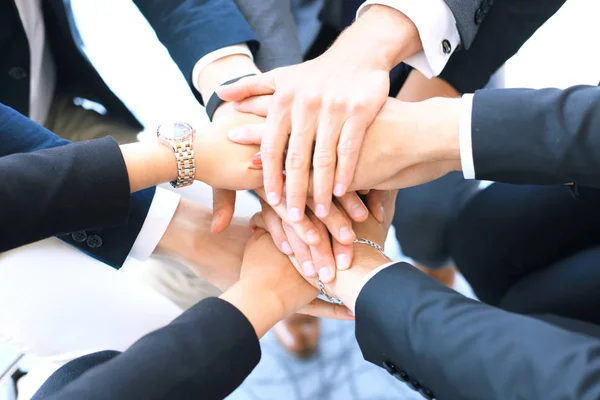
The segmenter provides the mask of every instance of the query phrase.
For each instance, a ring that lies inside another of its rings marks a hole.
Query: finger
[[[343,244],[334,239],[332,241],[333,253],[335,257],[336,263],[338,270],[346,270],[350,268],[352,264],[353,260],[353,244]]]
[[[284,94],[279,96],[279,93],[275,95],[266,120],[264,132],[261,144],[261,156],[263,167],[264,187],[266,194],[266,200],[272,206],[280,204],[282,198],[283,178],[283,156],[288,140],[288,135],[291,129],[290,120],[290,112],[292,101],[292,95]]]
[[[317,317],[333,319],[340,320],[354,320],[354,315],[346,306],[342,305],[334,304],[324,301],[320,299],[315,299],[310,303],[306,306],[299,310],[298,313],[309,315]]]
[[[281,203],[273,207],[272,208],[283,221],[293,227],[298,236],[308,245],[311,246],[318,245],[321,240],[321,235],[313,222],[309,218],[304,218],[300,223],[294,223],[289,220],[285,199]],[[264,188],[256,189],[256,193],[263,199],[265,198],[265,193]]]
[[[345,212],[340,209],[337,203],[333,203],[330,210],[329,215],[319,220],[324,223],[329,233],[336,239],[342,243],[351,245],[356,237],[352,227],[352,222]],[[313,212],[316,207],[314,199],[309,198],[307,202],[309,207]]]
[[[346,120],[342,129],[340,138],[337,149],[337,155],[338,161],[335,176],[334,194],[339,197],[343,196],[347,191],[353,179],[356,166],[358,161],[359,153],[364,137],[366,130],[366,126],[363,120],[357,117],[351,116]]]
[[[270,106],[272,101],[272,95],[264,95],[258,96],[250,97],[241,101],[236,102],[233,104],[235,109],[240,112],[253,114],[259,116],[266,117]]]
[[[268,230],[264,221],[263,215],[262,212],[257,212],[250,218],[249,223],[250,228],[254,231],[258,229]]]
[[[245,145],[250,144],[256,144],[260,145],[261,143],[265,127],[263,122],[259,124],[252,124],[235,127],[228,132],[228,137],[232,142]]]
[[[367,189],[368,190],[359,190],[356,192],[360,195],[366,195],[371,191]]]
[[[277,246],[281,252],[287,255],[293,255],[294,253],[282,225],[282,221],[271,207],[261,199],[262,213],[263,218],[266,230],[271,234],[273,241]]]
[[[368,210],[363,202],[356,192],[350,192],[345,195],[341,197],[337,198],[337,200],[343,209],[352,219],[357,222],[364,222],[368,217]]]
[[[329,240],[326,226],[313,214],[310,211],[307,215],[309,219],[311,219],[319,231],[321,237],[326,238],[319,243],[319,245],[310,247],[311,251],[312,259],[320,279],[324,283],[330,283],[335,279],[336,269],[330,240]]]
[[[307,194],[309,175],[312,156],[312,149],[317,121],[315,115],[320,105],[320,99],[314,96],[310,97],[305,95],[293,102],[292,113],[292,128],[287,151],[286,162],[286,187],[287,195],[286,197],[289,215],[292,222],[300,222],[304,217],[304,213]]]
[[[219,233],[224,231],[231,223],[235,209],[236,192],[231,190],[215,189],[213,187],[213,217],[211,225],[211,233]]]
[[[386,190],[372,190],[366,197],[366,202],[368,208],[375,218],[379,223],[383,223],[386,217],[384,205],[389,198],[392,191]]]
[[[216,90],[217,95],[222,99],[226,101],[240,101],[253,96],[258,96],[272,94],[275,90],[274,71],[271,72],[243,78],[236,82],[218,87]]]
[[[317,131],[315,149],[313,157],[313,173],[314,179],[313,188],[313,192],[316,204],[315,214],[322,219],[329,213],[333,189],[337,156],[336,151],[341,129],[343,124],[343,109],[340,103],[329,100],[321,114]]]
[[[314,278],[317,274],[315,266],[312,260],[311,252],[309,246],[304,243],[289,224],[284,223],[283,228],[285,233],[289,239],[290,244],[294,252],[294,255],[298,264],[300,265],[301,269],[300,273],[307,277]]]

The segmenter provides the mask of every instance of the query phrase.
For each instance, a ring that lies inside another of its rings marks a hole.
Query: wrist
[[[405,14],[394,8],[382,5],[371,5],[362,13],[355,23],[342,34],[348,36],[347,42],[350,46],[352,53],[356,53],[357,43],[362,50],[360,56],[364,60],[369,61],[389,71],[408,57],[416,53],[422,49],[422,45],[418,31],[415,25]]]
[[[261,338],[269,329],[286,316],[280,299],[272,292],[268,289],[262,289],[249,282],[242,279],[220,296],[221,299],[227,301],[238,309],[248,320],[253,327],[256,333],[258,338]]]
[[[362,244],[354,244],[354,256],[352,266],[349,270],[337,271],[336,280],[330,283],[325,285],[326,290],[329,295],[339,298],[347,307],[354,311],[355,302],[367,276],[374,270],[390,261],[376,249],[370,246]]]
[[[127,170],[130,184],[130,191],[133,193],[146,188],[177,179],[178,173],[176,160],[173,154],[173,151],[157,141],[142,142],[134,143],[120,146]]]
[[[237,77],[253,73],[258,74],[260,72],[250,57],[242,54],[233,54],[214,61],[205,67],[198,76],[198,87],[204,101],[207,102],[214,91],[224,82]]]

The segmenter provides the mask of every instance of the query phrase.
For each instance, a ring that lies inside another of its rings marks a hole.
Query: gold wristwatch
[[[179,188],[191,185],[194,182],[196,170],[195,157],[193,146],[193,142],[195,131],[192,126],[184,122],[180,122],[169,123],[160,125],[157,130],[157,136],[159,141],[163,144],[173,149],[177,163],[178,175],[177,179],[170,182],[173,187]]]

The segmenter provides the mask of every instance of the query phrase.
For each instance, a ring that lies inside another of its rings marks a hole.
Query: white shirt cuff
[[[369,280],[371,279],[377,274],[384,269],[390,266],[398,263],[398,261],[392,261],[388,263],[383,265],[373,270],[367,275],[364,277],[362,282],[357,288],[356,294],[354,297],[354,303],[352,306],[352,310],[356,310],[356,300],[357,300],[360,293]]]
[[[198,81],[199,76],[203,69],[213,62],[222,58],[235,54],[246,55],[253,60],[253,55],[246,43],[242,43],[225,47],[214,51],[202,57],[195,65],[192,72],[192,81],[194,86],[199,92]],[[209,101],[206,98],[205,101]]]
[[[447,4],[442,0],[370,0],[363,3],[357,12],[357,17],[371,5],[384,5],[396,9],[406,15],[416,25],[422,44],[423,50],[405,59],[404,62],[417,70],[429,79],[440,74],[454,51],[460,45],[460,37],[454,16]],[[443,41],[448,41],[449,45],[448,51],[444,51]]]
[[[462,96],[460,110],[459,133],[459,140],[461,163],[463,174],[465,179],[475,179],[474,161],[472,143],[472,114],[473,98],[474,94],[466,94]]]
[[[154,251],[170,223],[176,210],[180,200],[180,195],[162,188],[157,187],[146,218],[129,254],[132,257],[140,261],[146,261]]]

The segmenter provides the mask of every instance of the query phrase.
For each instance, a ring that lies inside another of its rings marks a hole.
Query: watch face
[[[193,128],[190,125],[183,122],[175,122],[161,125],[158,130],[158,135],[169,139],[173,139],[177,140],[186,138],[193,132]]]

